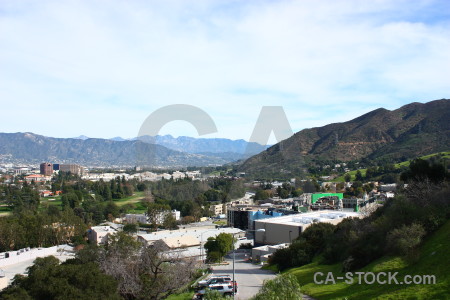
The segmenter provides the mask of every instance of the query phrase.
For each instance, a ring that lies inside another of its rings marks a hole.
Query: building
[[[125,217],[125,221],[130,224],[139,223],[146,224],[148,223],[148,219],[147,215],[143,214],[126,214]]]
[[[42,175],[43,174],[36,174],[32,175],[29,175],[25,177],[25,181],[28,183],[34,182],[36,183],[40,183],[48,181],[52,180],[51,179],[51,177]]]
[[[311,204],[311,210],[315,211],[316,210],[342,210],[343,206],[342,201],[338,196],[323,196],[325,197],[318,198],[315,202]]]
[[[291,244],[287,243],[281,243],[283,244],[273,245],[266,245],[258,247],[254,247],[252,250],[252,262],[257,262],[257,263],[261,262],[265,262],[268,260],[269,256],[275,252],[280,249],[286,248]]]
[[[59,167],[59,171],[62,172],[69,172],[77,175],[82,176],[84,172],[84,168],[79,165],[73,164],[60,164]]]
[[[53,173],[53,167],[52,163],[45,162],[47,163],[41,163],[40,166],[40,174],[44,175],[45,176],[51,176]]]
[[[339,224],[344,218],[351,217],[360,217],[360,214],[356,212],[340,212],[330,210],[332,211],[318,211],[294,215],[290,215],[265,219],[255,221],[255,230],[264,229],[264,232],[255,232],[255,244],[264,245],[274,245],[284,243],[289,243],[296,238],[308,227],[312,224],[318,222],[325,222],[333,224]]]
[[[364,199],[360,198],[345,198],[343,199],[342,200],[343,204],[343,208],[349,208],[356,209],[357,205],[359,208],[365,201]]]
[[[117,229],[110,226],[94,226],[89,229],[87,233],[88,233],[88,238],[90,242],[98,244],[102,244],[106,242],[108,238],[109,235],[117,233]]]
[[[137,223],[148,224],[153,221],[153,220],[150,220],[149,216],[146,214],[126,214],[125,217],[125,221],[128,223]],[[163,224],[163,223],[165,219],[168,214],[171,214],[176,221],[180,220],[181,216],[181,212],[176,210],[171,210],[173,211],[164,211],[157,214],[154,218],[154,220],[158,225]]]
[[[230,207],[227,212],[227,225],[244,230],[253,230],[254,226],[254,221],[269,218],[282,216],[284,214],[281,212],[279,212],[273,209],[269,209],[260,207],[248,207],[244,208]]]
[[[209,227],[192,227],[175,230],[167,230],[159,231],[147,234],[139,234],[137,238],[139,241],[146,245],[150,245],[157,241],[161,241],[165,243],[170,249],[190,247],[202,245],[206,242],[209,237],[214,237],[222,233],[226,233],[234,235],[237,238],[241,237],[245,237],[245,232],[239,229],[235,228],[221,228],[213,229]]]
[[[214,215],[215,216],[220,215],[226,213],[226,205],[224,204],[218,204],[214,205],[214,204],[210,206],[210,210]]]

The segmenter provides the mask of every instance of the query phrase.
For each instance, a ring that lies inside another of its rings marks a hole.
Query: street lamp
[[[233,300],[235,296],[236,283],[235,280],[235,250],[234,235],[238,233],[233,233],[232,236],[233,234],[233,280],[232,289]],[[248,230],[246,231],[259,232],[265,232],[265,229],[259,229],[255,230]],[[237,232],[239,233],[241,232]]]
[[[289,242],[292,243],[291,236],[292,231],[290,229],[289,231]]]

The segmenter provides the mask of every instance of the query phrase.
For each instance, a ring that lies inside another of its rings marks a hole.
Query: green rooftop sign
[[[315,193],[311,195],[311,203],[315,203],[319,198],[332,196],[336,196],[340,199],[343,199],[343,193]]]

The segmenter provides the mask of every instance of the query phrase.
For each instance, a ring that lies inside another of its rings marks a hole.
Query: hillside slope
[[[368,113],[347,122],[330,124],[326,126],[302,130],[291,137],[248,159],[239,167],[240,171],[255,173],[268,169],[292,171],[303,168],[306,161],[334,160],[345,161],[358,160],[364,158],[379,160],[404,160],[431,153],[450,150],[450,99],[443,99],[424,103],[412,103],[392,111],[381,108]]]
[[[344,283],[343,280],[336,280],[336,284],[318,285],[314,283],[313,279],[315,272],[321,272],[326,275],[318,278],[325,279],[327,272],[332,272],[334,277],[343,276],[341,264],[331,265],[321,265],[316,262],[298,268],[294,268],[286,272],[293,274],[297,277],[304,292],[309,295],[317,299],[429,299],[450,299],[450,220],[447,223],[429,237],[423,244],[420,249],[420,257],[416,263],[408,263],[401,258],[397,257],[384,257],[375,261],[369,265],[358,271],[365,272],[372,272],[376,274],[382,272],[399,272],[396,277],[399,282],[402,281],[405,275],[432,275],[436,276],[436,284],[411,285],[399,284],[357,284],[357,275],[354,275],[355,283],[351,285]]]

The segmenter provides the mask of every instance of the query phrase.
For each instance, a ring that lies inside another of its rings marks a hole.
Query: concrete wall
[[[289,243],[300,235],[303,226],[298,226],[285,224],[267,223],[255,221],[255,230],[261,229],[265,229],[265,232],[255,232],[255,244],[263,244],[274,245],[284,243]]]

